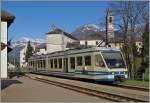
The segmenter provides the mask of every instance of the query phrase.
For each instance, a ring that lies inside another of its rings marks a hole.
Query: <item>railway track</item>
[[[136,90],[140,91],[138,90],[143,91],[149,91],[149,88],[146,88],[134,86],[126,85],[119,84],[115,86],[117,87],[129,89]]]
[[[104,92],[96,90],[90,89],[84,87],[78,86],[73,85],[60,82],[49,80],[45,79],[41,77],[36,77],[28,76],[29,78],[42,82],[50,84],[64,88],[75,91],[86,94],[93,96],[99,97],[100,98],[104,98],[111,101],[118,102],[131,102],[129,101],[134,102],[147,102],[145,101],[140,99],[128,97],[126,96],[122,96],[115,94]]]
[[[111,84],[107,84],[108,87],[108,85],[111,86],[123,88],[135,90],[136,90],[140,91],[138,90],[143,91],[149,91],[149,89],[148,88],[144,88],[140,87],[127,85],[117,84],[113,85]],[[73,78],[74,80],[85,81],[84,79]],[[66,78],[65,77],[54,75],[56,76],[52,75],[51,76],[62,78]],[[45,75],[46,74],[38,73],[34,73],[33,71],[33,74]],[[87,80],[86,82],[88,82]],[[93,82],[94,84],[94,81]],[[97,83],[96,82],[96,84],[97,84]],[[100,85],[101,85],[101,84],[100,83]],[[103,83],[103,85],[104,85],[104,84]]]

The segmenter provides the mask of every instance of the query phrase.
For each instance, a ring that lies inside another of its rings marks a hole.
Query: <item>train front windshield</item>
[[[102,54],[109,69],[110,68],[126,68],[125,63],[120,52],[103,52]]]

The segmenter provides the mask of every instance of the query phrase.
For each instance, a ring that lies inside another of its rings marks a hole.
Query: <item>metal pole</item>
[[[109,45],[108,44],[108,34],[107,21],[107,14],[106,17],[106,35],[105,42],[105,46]]]
[[[108,11],[107,9],[106,20],[106,34],[105,43],[106,48],[107,47],[109,43],[108,42]]]
[[[17,48],[14,48],[14,67],[16,70],[16,66],[15,63],[16,65],[15,56],[15,49]]]

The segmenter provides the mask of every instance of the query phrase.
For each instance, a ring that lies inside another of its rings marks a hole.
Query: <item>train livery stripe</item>
[[[86,71],[80,70],[76,70],[75,73],[77,74],[90,75],[113,75],[111,74],[118,75],[124,75],[129,73],[126,71],[119,71],[109,72],[105,71],[107,72],[99,71],[92,71],[84,70]]]
[[[114,78],[103,78],[101,79],[96,79],[94,80],[98,82],[103,81],[108,81],[113,82],[114,80]],[[128,80],[128,78],[124,78],[121,80]]]
[[[114,81],[115,79],[113,75],[103,75],[95,76],[87,75],[77,74],[79,75],[75,75],[75,77],[82,78],[92,79],[96,81]],[[122,78],[122,80],[127,80],[129,78],[124,77],[126,78]]]

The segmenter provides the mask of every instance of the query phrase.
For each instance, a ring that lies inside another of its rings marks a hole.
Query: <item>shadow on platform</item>
[[[19,84],[23,83],[17,80],[5,79],[6,80],[1,80],[1,90],[2,90],[13,84]]]

